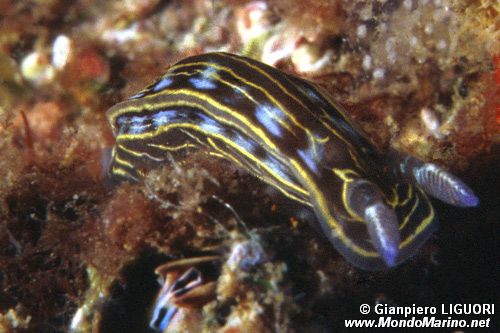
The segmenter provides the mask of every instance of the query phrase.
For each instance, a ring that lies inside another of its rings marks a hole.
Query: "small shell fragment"
[[[67,36],[63,35],[59,35],[54,41],[52,48],[52,64],[56,70],[60,70],[64,68],[68,62],[70,58],[71,54],[71,40]]]
[[[21,73],[24,78],[32,83],[37,86],[43,85],[48,83],[52,81],[55,75],[55,71],[54,67],[50,64],[48,58],[44,53],[35,51],[27,55],[21,62]]]

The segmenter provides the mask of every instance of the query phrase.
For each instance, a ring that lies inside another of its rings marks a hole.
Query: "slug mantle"
[[[209,53],[187,58],[174,65],[158,80],[127,100],[112,107],[107,114],[116,139],[109,168],[110,177],[117,180],[138,181],[148,170],[168,162],[169,154],[181,158],[192,151],[201,149],[211,156],[228,160],[265,182],[299,204],[313,210],[324,232],[336,249],[355,266],[369,270],[379,270],[394,266],[414,255],[436,228],[437,220],[427,194],[453,205],[465,207],[477,206],[478,199],[464,183],[438,166],[394,151],[383,155],[351,121],[341,106],[319,87],[308,81],[289,75],[255,60],[226,53]]]

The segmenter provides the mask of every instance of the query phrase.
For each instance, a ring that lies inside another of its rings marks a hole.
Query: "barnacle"
[[[221,260],[221,256],[211,256],[197,257],[186,259],[182,259],[167,263],[157,267],[155,271],[162,279],[162,286],[153,307],[150,324],[150,327],[162,332],[166,330],[172,322],[178,321],[177,317],[184,315],[191,309],[196,312],[204,305],[215,298],[217,272],[209,272],[214,264]],[[187,322],[193,325],[193,320],[187,320]],[[188,331],[195,331],[192,326]]]

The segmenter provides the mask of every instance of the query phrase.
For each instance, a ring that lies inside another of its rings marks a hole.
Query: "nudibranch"
[[[167,163],[169,154],[182,157],[194,150],[203,149],[208,155],[230,161],[300,204],[312,209],[324,232],[335,248],[349,261],[356,266],[368,270],[379,270],[394,266],[415,254],[437,227],[437,218],[426,193],[455,206],[469,207],[478,205],[478,199],[470,188],[457,178],[435,164],[424,162],[414,157],[393,151],[384,154],[371,143],[368,137],[353,124],[342,107],[319,86],[249,58],[226,53],[207,53],[184,59],[172,66],[163,76],[129,99],[114,106],[107,112],[116,140],[108,172],[112,178],[136,182],[150,169]]]

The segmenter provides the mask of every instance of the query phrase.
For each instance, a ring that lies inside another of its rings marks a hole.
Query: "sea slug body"
[[[210,155],[230,161],[282,192],[286,196],[313,210],[324,232],[336,249],[349,261],[358,267],[369,270],[379,270],[394,266],[415,254],[436,228],[437,220],[427,194],[454,205],[463,207],[476,206],[479,200],[464,183],[435,164],[425,163],[413,157],[392,151],[386,154],[379,151],[362,132],[355,127],[341,106],[319,87],[308,81],[292,76],[252,59],[226,53],[209,53],[187,58],[172,66],[160,79],[129,99],[114,106],[107,112],[116,140],[108,172],[112,178],[137,181],[150,169],[168,162],[168,154],[187,154],[191,151],[203,149]]]

